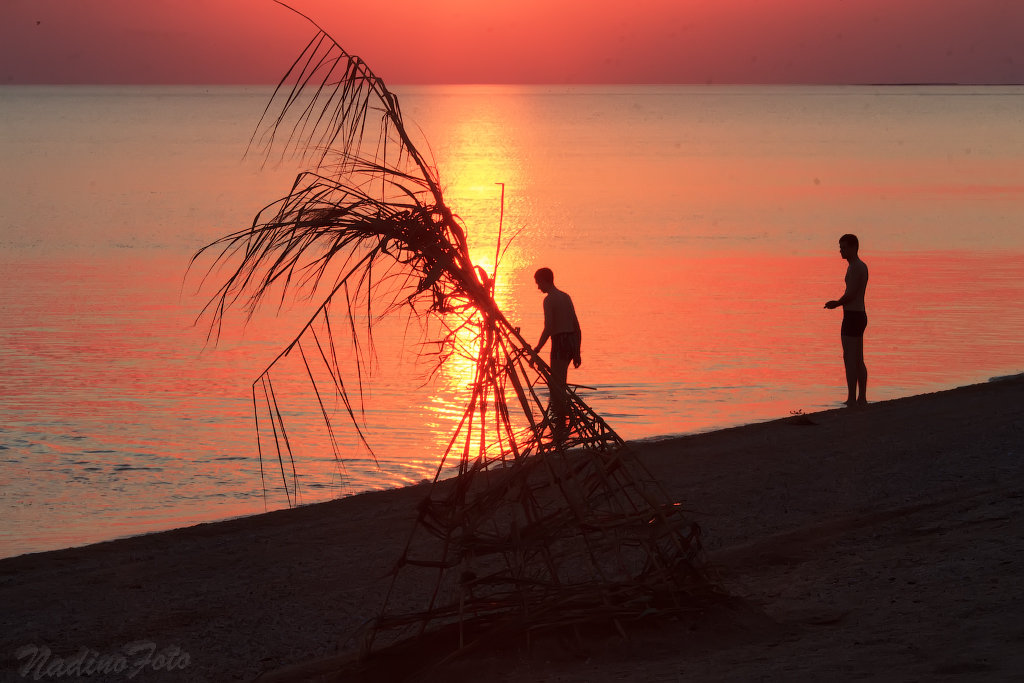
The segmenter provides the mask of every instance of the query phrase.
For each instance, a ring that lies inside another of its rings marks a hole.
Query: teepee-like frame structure
[[[523,631],[602,618],[617,624],[653,613],[691,609],[707,591],[698,527],[669,498],[620,437],[569,388],[567,399],[567,428],[555,429],[546,411],[549,368],[499,310],[493,295],[493,277],[471,262],[464,226],[444,202],[436,169],[418,152],[403,122],[397,99],[360,59],[347,53],[311,19],[317,32],[275,91],[254,140],[270,146],[279,133],[287,133],[284,149],[312,155],[312,170],[299,174],[289,194],[260,212],[250,228],[227,236],[203,249],[216,251],[216,265],[228,273],[207,308],[216,334],[228,308],[239,306],[251,312],[275,289],[304,289],[319,298],[308,322],[252,385],[257,425],[271,430],[286,491],[296,468],[283,411],[271,377],[285,356],[300,355],[337,455],[336,429],[323,398],[328,391],[340,400],[362,442],[357,403],[364,358],[372,344],[372,326],[382,315],[404,314],[417,321],[433,321],[439,333],[435,341],[439,363],[459,353],[475,367],[471,393],[395,570],[382,612],[366,636],[367,651],[444,626],[459,631],[454,651],[508,628]],[[342,372],[338,359],[343,347],[357,357],[357,381]],[[457,476],[443,480],[440,472],[457,458]]]

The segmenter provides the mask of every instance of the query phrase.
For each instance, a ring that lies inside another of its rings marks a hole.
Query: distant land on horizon
[[[393,82],[385,77],[384,82],[390,87],[427,86],[511,86],[564,87],[637,86],[727,86],[776,87],[795,86],[818,87],[1024,87],[1024,82],[994,82],[918,81],[894,82],[717,82],[713,81],[695,82],[585,82],[563,83],[533,82]],[[280,82],[134,82],[130,81],[120,82],[12,82],[8,80],[0,85],[11,87],[119,87],[276,87]]]

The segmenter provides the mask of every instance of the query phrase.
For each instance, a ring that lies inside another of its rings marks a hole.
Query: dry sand
[[[1024,676],[1024,380],[1017,378],[876,404],[860,410],[841,409],[636,446],[643,461],[704,526],[706,545],[722,586],[751,609],[731,608],[696,622],[659,622],[621,636],[579,640],[573,634],[524,650],[474,654],[432,676],[444,680],[535,681],[895,680],[1013,680]],[[109,656],[134,642],[152,643],[126,659],[140,672],[93,676],[86,680],[246,680],[296,664],[329,657],[356,644],[351,637],[379,610],[387,575],[410,529],[423,486],[358,495],[324,504],[76,548],[0,560],[0,680],[73,680],[37,667],[22,678],[28,651],[49,647],[53,657]]]

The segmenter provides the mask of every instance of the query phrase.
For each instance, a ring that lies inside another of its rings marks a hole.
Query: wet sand
[[[721,586],[747,606],[693,622],[659,622],[621,636],[580,639],[571,634],[525,651],[479,652],[432,674],[442,680],[542,681],[819,680],[823,678],[900,680],[1010,680],[1024,674],[1024,379],[1020,377],[869,405],[866,409],[840,409],[635,446],[645,464],[704,527],[706,546]],[[411,528],[416,504],[427,490],[422,486],[359,495],[327,503],[87,546],[0,560],[0,680],[75,680],[52,669],[56,656],[86,671],[125,656],[127,670],[86,680],[247,680],[334,656],[356,646],[360,629],[379,610],[389,572]],[[124,656],[124,647],[141,642],[134,654]],[[34,653],[36,666],[21,676]]]

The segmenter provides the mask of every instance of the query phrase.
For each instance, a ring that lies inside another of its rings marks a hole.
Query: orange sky
[[[363,57],[389,83],[824,83],[919,82],[1024,83],[1024,3],[1019,0],[433,0],[294,0],[293,5],[315,16],[347,50]],[[304,22],[269,0],[3,0],[0,10],[0,83],[263,83],[275,81],[309,38]]]

